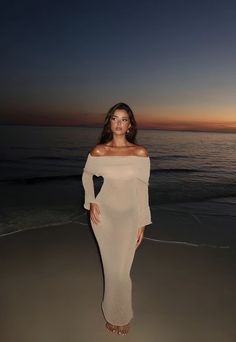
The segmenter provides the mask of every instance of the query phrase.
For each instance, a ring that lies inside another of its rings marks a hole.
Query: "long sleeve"
[[[151,219],[151,215],[149,203],[149,196],[148,189],[149,183],[139,179],[137,181],[137,191],[138,211],[138,222],[139,228],[147,225],[152,223]]]
[[[152,223],[151,219],[151,215],[149,203],[149,188],[150,166],[150,160],[149,158],[145,160],[145,162],[141,164],[138,170],[138,172],[136,192],[138,204],[138,223],[139,227],[143,227],[144,226]]]
[[[84,189],[85,193],[84,194],[84,208],[88,210],[90,210],[90,203],[96,203],[93,178],[94,175],[99,176],[99,169],[97,161],[97,158],[92,158],[90,154],[89,154],[86,161],[83,171],[82,178],[82,182]]]
[[[82,183],[85,191],[84,206],[85,209],[90,210],[90,203],[96,203],[95,195],[94,190],[93,178],[93,174],[90,172],[84,169],[82,176]]]

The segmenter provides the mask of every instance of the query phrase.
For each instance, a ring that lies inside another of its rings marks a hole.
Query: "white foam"
[[[69,220],[65,222],[56,222],[48,224],[39,225],[30,227],[28,228],[24,228],[9,232],[1,234],[0,238],[6,236],[12,235],[23,231],[27,231],[35,229],[39,229],[53,226],[57,226],[64,225],[70,223],[75,223],[86,226],[88,225],[88,223],[80,221],[74,220]],[[204,247],[215,248],[228,249],[231,247],[229,246],[221,246],[206,244],[198,244],[185,241],[165,240],[156,239],[152,238],[144,237],[144,239],[149,240],[155,242],[170,244],[174,244],[185,245],[195,247]],[[83,213],[83,214],[77,216],[77,218],[84,216],[87,213]]]
[[[82,225],[87,225],[86,223],[78,221],[73,220],[69,220],[65,222],[57,222],[46,224],[24,228],[9,232],[0,234],[0,238],[6,236],[11,235],[22,232],[23,231],[27,231],[31,230],[44,228],[46,227],[57,226],[64,225],[70,223],[78,223]],[[80,215],[77,217],[81,217],[85,215],[87,213],[84,213]]]
[[[184,241],[165,240],[154,239],[152,238],[144,237],[144,239],[156,242],[171,244],[177,244],[190,246],[197,247],[201,247],[218,248],[227,249],[231,247],[229,246],[221,246],[205,244],[197,244]]]

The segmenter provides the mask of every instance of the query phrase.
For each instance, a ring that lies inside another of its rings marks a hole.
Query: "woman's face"
[[[127,114],[126,110],[121,109],[117,109],[113,114],[111,117],[110,122],[111,130],[113,133],[121,135],[126,133],[126,132],[131,126],[131,125],[128,113]]]

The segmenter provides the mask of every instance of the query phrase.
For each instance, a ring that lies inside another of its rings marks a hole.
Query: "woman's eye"
[[[129,119],[125,118],[120,119],[116,117],[111,117],[111,120],[116,121],[121,120],[123,122],[127,122],[128,120]]]

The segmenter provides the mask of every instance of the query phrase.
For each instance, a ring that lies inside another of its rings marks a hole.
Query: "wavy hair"
[[[124,110],[126,111],[129,117],[130,122],[131,126],[126,134],[126,139],[131,143],[135,143],[136,141],[137,128],[137,124],[132,110],[131,109],[127,104],[120,102],[110,108],[106,115],[103,128],[99,141],[100,144],[104,144],[112,140],[113,136],[110,123],[112,116],[117,109]]]

